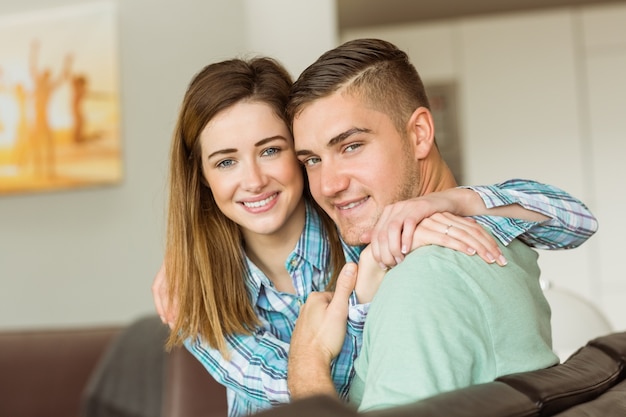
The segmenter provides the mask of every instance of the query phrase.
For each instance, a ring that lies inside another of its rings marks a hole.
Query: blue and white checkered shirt
[[[199,341],[188,340],[185,345],[218,382],[226,386],[230,417],[247,415],[278,404],[288,402],[290,398],[287,386],[287,365],[290,339],[301,306],[312,291],[323,291],[329,279],[326,269],[328,264],[329,245],[317,213],[307,204],[305,227],[296,247],[284,264],[293,279],[296,294],[283,293],[276,290],[267,276],[247,258],[248,273],[245,278],[250,297],[262,325],[251,335],[229,335],[226,340],[230,356],[226,359],[216,350],[210,348]],[[512,180],[493,186],[469,187],[481,195],[488,208],[516,203],[547,216],[552,220],[540,223],[485,216],[475,217],[478,222],[491,228],[495,236],[505,244],[518,237],[531,246],[547,249],[570,248],[578,246],[590,237],[597,228],[596,219],[582,203],[558,188],[526,180]],[[352,296],[346,338],[340,355],[334,360],[331,371],[335,386],[341,398],[346,398],[354,373],[353,364],[361,348],[362,332],[369,304],[359,305]],[[344,246],[347,261],[357,262],[361,248]]]

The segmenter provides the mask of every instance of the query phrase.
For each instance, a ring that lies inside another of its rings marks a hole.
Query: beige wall
[[[568,251],[539,251],[543,276],[559,288],[570,291],[600,306],[607,315],[615,328],[626,329],[626,275],[619,266],[626,226],[618,217],[626,204],[626,194],[621,191],[619,181],[626,177],[626,168],[621,160],[626,156],[624,111],[626,107],[626,83],[623,78],[626,68],[626,3],[612,5],[552,10],[439,21],[433,23],[357,29],[341,33],[341,41],[358,37],[379,37],[392,41],[407,50],[426,84],[447,81],[457,83],[459,90],[459,119],[465,182],[471,184],[492,183],[515,177],[529,178],[559,186],[585,201],[600,222],[599,232],[581,248]]]

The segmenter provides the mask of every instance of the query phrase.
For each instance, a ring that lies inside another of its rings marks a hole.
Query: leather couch
[[[168,330],[156,316],[148,316],[125,326],[76,329],[12,331],[0,332],[0,416],[15,417],[67,416],[102,417],[209,417],[226,416],[226,398],[224,388],[213,380],[197,361],[183,348],[167,352],[162,349]],[[316,397],[298,401],[260,413],[258,417],[312,416],[347,417],[438,417],[529,417],[533,416],[584,417],[596,416],[609,417],[626,416],[626,333],[615,333],[592,340],[562,364],[548,369],[502,377],[496,381],[446,393],[402,407],[359,414],[351,408],[329,397]]]
[[[92,328],[9,331],[0,331],[0,417],[165,417],[226,416],[227,408],[225,391],[183,347],[167,352],[163,349],[168,330],[155,315],[139,319],[127,326],[96,327]]]

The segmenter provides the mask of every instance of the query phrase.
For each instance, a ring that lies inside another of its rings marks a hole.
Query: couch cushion
[[[608,391],[592,401],[575,406],[555,416],[556,417],[588,417],[592,416],[609,417],[622,417],[626,416],[626,379]]]
[[[624,365],[620,358],[626,349],[626,333],[618,333],[607,337],[596,339],[575,353],[563,364],[549,368],[535,371],[504,376],[496,380],[507,384],[529,397],[539,407],[541,416],[552,415],[578,404],[592,400],[613,386],[623,377]]]
[[[623,366],[626,366],[626,332],[619,333],[615,333],[611,334],[591,340],[588,344],[596,347],[602,350],[617,361],[621,362]]]
[[[474,417],[534,417],[539,415],[539,411],[536,406],[528,397],[502,382],[492,382],[490,383],[480,384],[453,391],[440,394],[409,405],[364,413],[363,416],[372,417],[431,417],[435,416]]]

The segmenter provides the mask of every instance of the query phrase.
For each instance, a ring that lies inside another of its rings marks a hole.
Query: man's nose
[[[346,190],[348,186],[349,182],[348,176],[344,174],[342,170],[337,168],[334,164],[328,164],[328,163],[321,167],[320,188],[325,197],[332,197]]]

